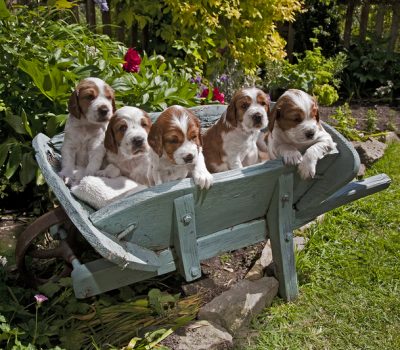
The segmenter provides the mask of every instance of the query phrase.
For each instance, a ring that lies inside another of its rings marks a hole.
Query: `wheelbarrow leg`
[[[293,201],[293,174],[282,174],[278,181],[278,185],[275,189],[267,216],[268,228],[272,249],[273,259],[276,265],[279,282],[279,295],[288,302],[297,298],[298,292],[297,277],[295,263],[293,241],[293,230],[294,212],[292,207]]]

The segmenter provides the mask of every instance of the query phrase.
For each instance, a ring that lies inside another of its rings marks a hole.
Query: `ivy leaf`
[[[31,128],[30,127],[26,113],[22,108],[21,117],[25,131],[27,132],[30,137],[33,137]]]
[[[28,134],[24,127],[24,124],[22,118],[18,116],[13,114],[8,108],[5,112],[6,115],[4,119],[13,129],[16,133],[24,135]]]
[[[7,142],[3,142],[5,143],[0,144],[0,168],[2,167],[7,158],[10,147],[10,146]]]

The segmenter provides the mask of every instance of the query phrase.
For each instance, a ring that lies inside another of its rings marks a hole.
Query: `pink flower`
[[[43,303],[43,302],[48,300],[48,299],[45,295],[39,294],[37,294],[33,297],[35,298],[37,303],[39,304]]]
[[[213,90],[213,96],[212,100],[217,101],[218,101],[222,104],[224,104],[224,94],[220,92],[218,88],[215,87]]]
[[[133,72],[135,73],[139,72],[141,60],[141,58],[138,52],[132,48],[129,48],[127,52],[124,57],[125,62],[123,65],[123,69],[128,72]]]

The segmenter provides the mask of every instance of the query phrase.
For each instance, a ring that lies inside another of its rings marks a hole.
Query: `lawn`
[[[303,233],[309,240],[305,249],[297,254],[297,266],[300,288],[299,298],[295,302],[285,303],[278,299],[254,321],[254,326],[259,333],[252,344],[241,348],[247,350],[264,349],[383,349],[400,349],[400,182],[400,143],[389,145],[384,157],[369,170],[367,176],[384,172],[391,177],[392,183],[389,189],[350,204],[328,213],[322,223],[314,225]]]

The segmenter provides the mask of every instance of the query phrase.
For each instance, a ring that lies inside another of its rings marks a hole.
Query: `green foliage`
[[[196,98],[197,90],[197,86],[190,82],[190,75],[184,71],[179,72],[173,69],[171,65],[165,62],[165,60],[162,56],[156,55],[149,57],[144,53],[140,67],[140,72],[133,74],[125,74],[115,79],[112,83],[113,88],[115,89],[117,98],[122,101],[124,105],[135,105],[148,111],[163,110],[169,105],[178,104],[185,106],[195,106],[198,102],[198,98]]]
[[[298,63],[292,64],[287,61],[283,61],[281,67],[281,72],[273,77],[273,80],[264,82],[272,89],[284,89],[295,88],[303,90],[317,97],[319,103],[323,105],[330,105],[337,101],[339,97],[337,92],[340,82],[338,75],[344,67],[346,59],[345,54],[341,53],[331,58],[326,58],[322,55],[321,48],[316,46],[313,50],[306,50],[303,58],[300,54],[295,54]]]
[[[199,309],[199,300],[197,296],[183,298],[155,289],[151,289],[146,296],[135,296],[135,291],[129,287],[122,288],[119,294],[105,294],[83,300],[77,300],[73,293],[70,278],[64,278],[56,282],[49,282],[39,288],[39,292],[47,296],[49,300],[39,303],[35,302],[34,295],[37,291],[17,287],[10,274],[5,272],[4,268],[0,264],[0,349],[58,349],[65,348],[70,350],[77,349],[110,348],[116,349],[125,346],[130,349],[144,350],[153,348],[177,328],[193,320]],[[144,333],[148,327],[154,328],[158,329]],[[141,338],[137,336],[139,331],[146,334]]]
[[[395,101],[395,91],[400,90],[400,53],[388,53],[386,45],[376,43],[366,42],[366,43],[354,45],[348,51],[348,61],[342,75],[343,87],[347,96],[360,98],[365,97],[369,98],[373,95],[379,98],[389,96],[389,100]],[[380,92],[385,92],[381,97]]]
[[[276,23],[294,19],[294,14],[301,9],[301,0],[272,0],[266,1],[244,0],[237,1],[223,0],[213,0],[209,1],[193,0],[182,2],[171,0],[156,1],[146,0],[138,0],[124,1],[120,0],[115,3],[119,20],[125,22],[127,26],[134,25],[144,33],[151,33],[152,40],[137,45],[146,45],[145,48],[162,52],[169,56],[175,56],[195,72],[202,73],[205,77],[210,78],[218,72],[223,73],[225,66],[237,61],[246,74],[255,74],[258,65],[268,59],[275,60],[284,58],[284,41],[279,35],[276,29]]]
[[[378,117],[377,115],[377,111],[373,109],[368,109],[366,115],[366,124],[365,129],[368,133],[372,133],[376,131],[377,127],[377,121]]]
[[[334,125],[337,130],[345,137],[350,140],[361,140],[359,133],[355,127],[357,123],[356,119],[352,116],[352,112],[347,102],[344,105],[337,108],[334,114],[329,117],[334,121]]]

